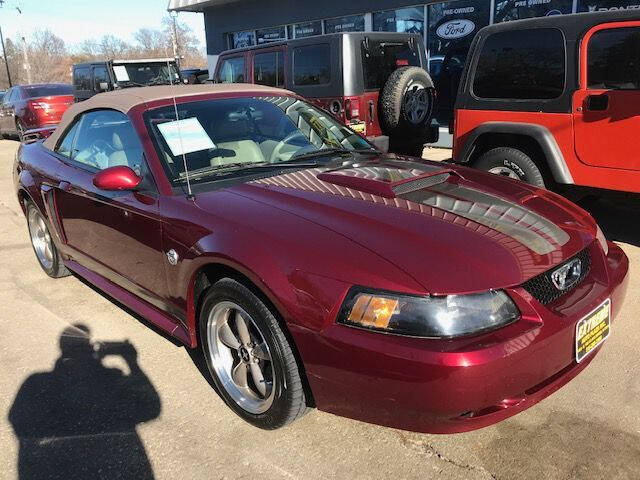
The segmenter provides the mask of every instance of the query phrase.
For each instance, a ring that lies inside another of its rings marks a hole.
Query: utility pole
[[[5,46],[1,28],[0,29],[0,41],[2,45],[3,54],[6,70],[9,88],[13,87],[12,86],[12,83],[10,73],[10,71],[7,59]]]
[[[22,43],[23,59],[24,64],[23,66],[26,71],[27,79],[27,84],[32,84],[31,66],[29,61],[27,47],[26,40],[24,36],[22,36],[21,41],[22,39]]]
[[[9,67],[7,59],[5,46],[4,39],[3,37],[1,27],[0,29],[0,42],[2,46],[3,54],[6,70],[8,82],[9,87],[12,87],[12,83],[10,73]],[[0,0],[0,8],[4,5],[4,0]]]
[[[178,45],[177,32],[177,18],[178,12],[173,9],[170,14],[172,18],[172,39],[173,55],[175,59],[178,69],[180,68],[180,62]]]
[[[23,58],[23,67],[26,71],[27,80],[27,84],[32,84],[31,67],[29,60],[25,35],[21,35],[22,46]],[[22,16],[22,12],[20,8],[16,6],[16,11]]]

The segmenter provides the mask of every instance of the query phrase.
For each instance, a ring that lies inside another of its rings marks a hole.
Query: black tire
[[[416,144],[406,140],[391,137],[389,143],[389,152],[418,158],[423,158],[423,153],[425,146],[423,143]]]
[[[199,326],[202,348],[209,372],[219,393],[230,408],[239,416],[256,427],[268,430],[280,428],[303,416],[308,410],[305,393],[299,369],[290,344],[274,314],[258,297],[242,284],[230,278],[223,278],[208,289],[204,296],[199,316]],[[213,364],[211,340],[207,332],[207,324],[214,307],[223,302],[231,302],[238,305],[249,315],[267,344],[272,359],[273,375],[272,383],[274,392],[272,402],[267,410],[261,413],[251,413],[240,406],[229,392],[219,377]]]
[[[28,201],[26,203],[27,223],[33,250],[39,265],[47,275],[53,278],[60,278],[70,275],[70,271],[65,266],[59,251],[51,238],[47,222],[35,205],[32,202]],[[50,240],[50,246],[52,254],[52,259],[50,265],[43,262],[40,257],[36,249],[33,239],[33,235],[31,222],[29,220],[31,215],[35,215],[43,221]]]
[[[519,180],[541,188],[545,188],[545,180],[539,168],[529,155],[518,149],[510,147],[498,147],[490,150],[481,155],[472,165],[477,169],[489,172],[501,174],[508,176],[511,174],[515,174]],[[502,169],[502,173],[497,171]]]
[[[394,71],[387,80],[380,95],[379,116],[381,128],[384,134],[392,138],[396,144],[402,139],[411,140],[413,144],[425,144],[428,140],[432,114],[435,101],[435,93],[433,81],[427,72],[419,67],[403,67]],[[407,103],[418,96],[426,101],[426,107],[420,110],[420,114],[416,116],[409,115],[406,108]]]

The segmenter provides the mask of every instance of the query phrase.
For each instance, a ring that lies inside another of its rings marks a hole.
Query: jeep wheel
[[[505,176],[525,182],[538,187],[545,188],[545,182],[540,170],[533,160],[524,152],[515,148],[507,147],[498,147],[490,150],[481,155],[473,164],[475,168],[491,173]]]
[[[428,73],[420,67],[402,67],[393,72],[389,77],[382,90],[380,97],[380,122],[383,133],[394,139],[394,143],[399,144],[401,139],[411,140],[414,145],[420,143],[424,144],[428,139],[431,120],[435,97],[434,84]]]

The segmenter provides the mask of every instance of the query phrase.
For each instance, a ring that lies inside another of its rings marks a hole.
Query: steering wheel
[[[272,163],[276,163],[278,159],[282,156],[282,151],[286,145],[290,143],[295,139],[301,137],[305,140],[308,141],[306,136],[299,130],[297,129],[287,135],[277,144],[272,153],[269,162]]]

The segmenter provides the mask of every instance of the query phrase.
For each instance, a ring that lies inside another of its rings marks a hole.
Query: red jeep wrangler
[[[640,193],[640,149],[634,140],[640,133],[640,11],[614,11],[545,17],[493,25],[480,30],[473,42],[461,80],[454,116],[454,161],[494,173],[510,176],[541,187],[557,187],[560,183]]]
[[[324,35],[271,43],[223,52],[219,57],[213,78],[217,82],[253,83],[276,87],[282,87],[295,92],[328,111],[354,130],[364,135],[381,149],[421,157],[424,144],[436,142],[438,138],[438,126],[432,119],[435,94],[432,80],[426,70],[426,57],[423,41],[418,34],[375,32],[351,32]]]

